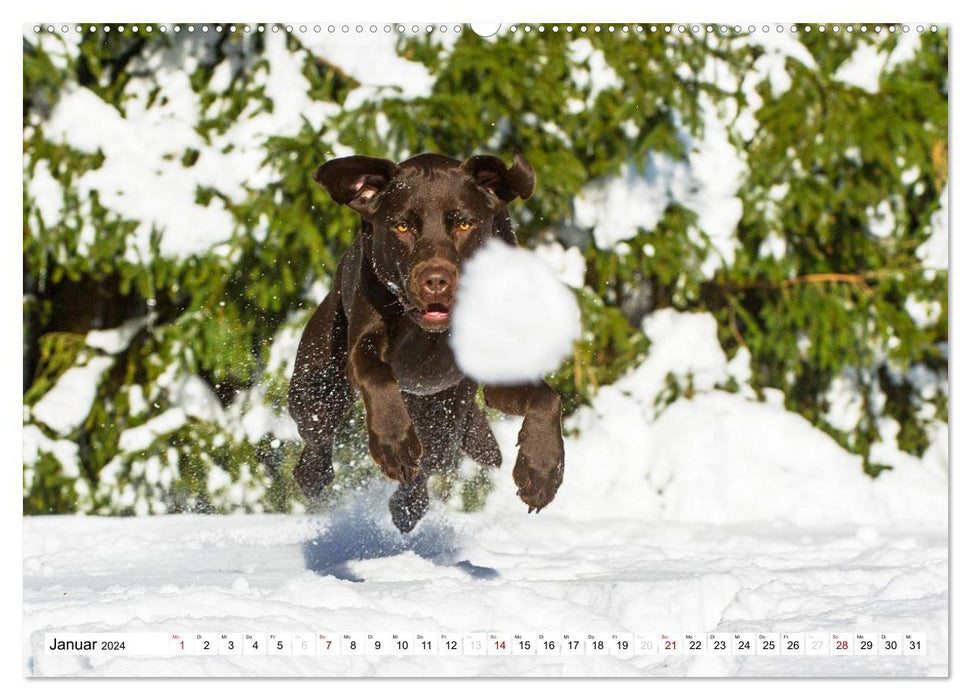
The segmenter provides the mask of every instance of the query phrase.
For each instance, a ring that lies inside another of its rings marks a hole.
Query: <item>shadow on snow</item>
[[[356,561],[389,557],[407,552],[411,552],[439,566],[454,566],[475,579],[486,580],[498,577],[499,572],[493,568],[474,565],[467,560],[455,561],[459,550],[457,534],[453,526],[444,518],[432,515],[423,519],[413,532],[403,535],[391,523],[384,502],[378,501],[379,494],[355,495],[345,499],[328,514],[326,527],[317,536],[303,543],[303,553],[307,568],[322,576],[333,576],[346,581],[361,582],[365,580],[354,574],[351,564]]]

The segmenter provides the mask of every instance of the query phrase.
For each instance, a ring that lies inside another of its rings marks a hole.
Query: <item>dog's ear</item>
[[[353,156],[330,160],[319,167],[314,174],[314,180],[328,191],[336,203],[346,205],[362,214],[367,214],[373,211],[373,199],[390,183],[399,168],[393,161],[365,156]]]
[[[518,196],[527,199],[533,192],[535,181],[535,174],[533,168],[523,156],[516,152],[512,168],[507,168],[501,159],[495,156],[479,155],[470,157],[463,165],[481,187],[493,193],[504,202],[510,202]]]

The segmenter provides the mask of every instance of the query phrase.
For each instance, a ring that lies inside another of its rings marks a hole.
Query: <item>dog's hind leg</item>
[[[462,436],[460,447],[461,451],[470,458],[481,465],[496,468],[500,467],[502,458],[498,444],[489,424],[488,420],[482,408],[473,402],[469,410]]]
[[[413,482],[401,484],[390,500],[389,505],[395,526],[403,533],[411,531],[427,511],[429,504],[427,481],[432,473],[452,469],[456,464],[457,454],[465,438],[471,411],[478,408],[475,403],[476,385],[467,379],[457,385],[432,395],[417,395],[404,392],[402,396],[423,448],[419,464],[419,475]],[[496,459],[498,459],[498,447],[496,447]],[[484,456],[488,451],[481,451]],[[481,435],[476,436],[482,441]]]
[[[353,400],[353,394],[346,376],[347,346],[347,320],[341,307],[338,280],[335,285],[308,323],[300,342],[295,367],[288,394],[289,410],[305,443],[299,462],[294,470],[294,478],[306,497],[312,501],[317,501],[334,477],[332,462],[333,439]]]
[[[410,532],[427,512],[429,504],[429,496],[427,488],[428,472],[423,472],[413,482],[401,483],[389,501],[389,506],[393,523],[402,534]]]

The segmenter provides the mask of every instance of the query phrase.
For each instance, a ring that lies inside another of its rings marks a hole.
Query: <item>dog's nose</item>
[[[443,267],[432,267],[424,270],[421,281],[421,286],[424,293],[430,296],[440,296],[446,293],[453,284],[453,278],[449,271]]]

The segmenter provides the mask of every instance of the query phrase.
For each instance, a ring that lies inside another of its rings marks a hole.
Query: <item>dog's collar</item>
[[[395,282],[384,278],[376,267],[373,256],[369,250],[367,256],[370,264],[371,272],[381,285],[385,287],[394,297],[397,302],[404,310],[414,306],[406,301],[403,297],[404,290]]]
[[[369,253],[367,256],[370,264],[371,270],[377,280],[390,291],[394,293],[396,297],[400,297],[401,287],[393,281],[384,279],[380,272],[376,266],[373,255]]]

